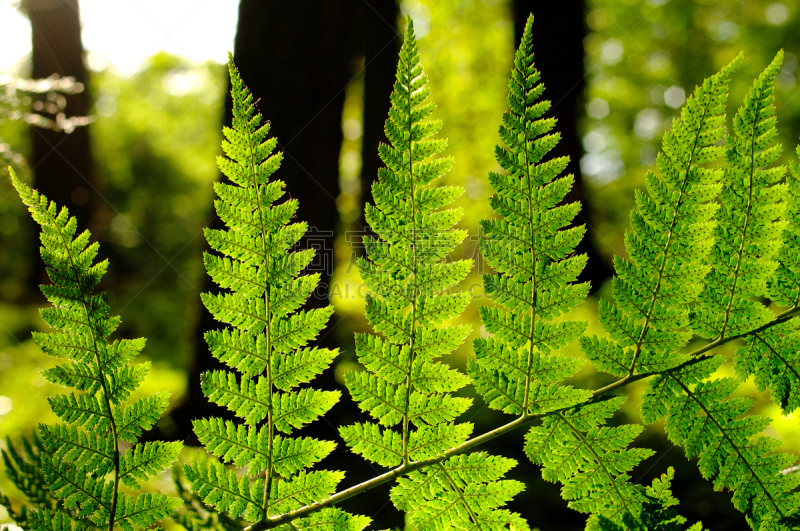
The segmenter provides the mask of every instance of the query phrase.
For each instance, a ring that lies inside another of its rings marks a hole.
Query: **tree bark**
[[[98,191],[88,127],[77,128],[69,134],[62,132],[32,127],[32,167],[34,178],[34,187],[61,206],[66,206],[77,219],[80,230],[87,228],[97,235],[102,199]],[[73,77],[87,88],[82,93],[66,96],[66,116],[86,116],[90,114],[91,104],[87,72],[84,66],[80,16],[78,0],[26,0],[24,6],[30,19],[32,28],[32,77],[36,79],[53,75]],[[31,241],[30,247],[35,252],[33,273],[29,280],[29,293],[38,293],[38,285],[47,281],[44,265],[39,258],[38,231],[32,231],[35,241]],[[45,117],[56,118],[42,112]]]
[[[565,172],[575,175],[575,183],[565,202],[581,201],[582,208],[574,222],[586,224],[587,232],[575,252],[588,254],[588,262],[579,280],[591,282],[591,292],[598,290],[613,274],[613,270],[598,249],[598,244],[593,226],[593,214],[580,169],[580,159],[583,153],[578,123],[584,99],[585,78],[583,41],[587,34],[585,23],[585,4],[583,0],[566,0],[562,2],[544,2],[533,0],[514,0],[512,6],[515,32],[515,48],[520,42],[526,22],[532,11],[535,17],[533,27],[533,47],[536,67],[540,72],[546,89],[543,96],[553,103],[549,115],[559,119],[555,130],[561,133],[562,139],[549,155],[553,157],[570,156],[570,161]]]

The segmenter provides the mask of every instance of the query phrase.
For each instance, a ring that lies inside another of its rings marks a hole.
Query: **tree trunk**
[[[587,197],[587,190],[580,171],[580,159],[583,153],[578,123],[584,101],[585,78],[583,41],[587,34],[585,23],[585,5],[583,0],[566,0],[562,2],[544,2],[532,0],[513,0],[513,13],[515,32],[515,48],[520,42],[528,16],[533,12],[535,18],[533,28],[533,47],[536,67],[540,72],[546,89],[543,97],[552,101],[552,106],[549,115],[558,118],[556,129],[563,137],[551,154],[552,157],[569,156],[570,160],[565,172],[575,175],[575,185],[564,202],[581,201],[582,208],[576,219],[576,223],[586,223],[587,233],[577,247],[576,252],[588,254],[588,263],[579,280],[591,282],[591,292],[598,290],[613,275],[613,271],[597,247],[596,234],[593,228],[593,213]]]
[[[34,187],[61,206],[66,206],[77,219],[80,230],[89,228],[95,236],[99,234],[97,226],[100,222],[98,212],[103,202],[97,187],[88,127],[79,127],[69,134],[62,132],[32,127],[32,167],[34,178]],[[74,77],[77,81],[83,83],[86,89],[78,94],[66,96],[66,116],[86,116],[90,113],[91,102],[86,69],[84,65],[78,0],[26,0],[24,5],[30,19],[32,28],[32,77],[36,79],[53,75]],[[38,285],[46,280],[44,265],[39,258],[38,231],[32,231],[35,240],[30,244],[35,256],[33,262],[35,271],[29,280],[29,293],[38,293]],[[45,117],[56,118],[43,112]]]
[[[377,173],[382,164],[378,154],[379,143],[389,143],[383,131],[390,107],[390,95],[394,86],[398,55],[402,42],[402,37],[397,28],[399,9],[396,0],[365,0],[363,5],[364,43],[364,89],[361,186],[362,205],[371,199],[371,184],[377,180]],[[362,206],[357,230],[365,234],[369,229],[364,218],[364,210]]]

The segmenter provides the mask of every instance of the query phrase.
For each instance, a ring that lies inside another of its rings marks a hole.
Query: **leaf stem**
[[[408,72],[408,84],[406,88],[406,97],[408,109],[408,123],[409,139],[408,143],[410,199],[411,203],[411,242],[413,281],[413,291],[411,295],[411,312],[412,316],[409,341],[409,357],[406,374],[406,386],[403,417],[402,435],[403,463],[409,464],[409,448],[410,428],[409,423],[410,398],[412,386],[411,376],[413,368],[415,349],[415,334],[417,311],[417,299],[420,295],[418,281],[416,213],[416,207],[414,193],[413,160],[413,141],[410,136],[413,127],[412,114],[411,88],[414,80],[409,77],[413,68],[406,64]]]

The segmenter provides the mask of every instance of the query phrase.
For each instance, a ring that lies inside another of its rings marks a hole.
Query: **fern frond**
[[[734,367],[740,379],[745,380],[751,375],[755,375],[754,380],[757,388],[762,391],[769,390],[773,402],[781,407],[786,416],[800,407],[800,333],[797,318],[788,322],[747,336],[746,345],[737,349],[734,359]]]
[[[299,204],[293,198],[277,203],[284,194],[285,183],[271,178],[282,160],[282,153],[273,153],[278,140],[268,137],[270,124],[264,123],[230,56],[228,65],[233,97],[233,126],[223,128],[223,156],[217,158],[218,166],[231,183],[217,183],[215,208],[226,229],[204,231],[209,245],[222,256],[207,253],[203,258],[209,275],[225,292],[200,296],[212,316],[231,327],[204,334],[212,355],[232,369],[205,373],[201,377],[201,387],[208,400],[227,408],[245,423],[213,418],[195,420],[193,429],[202,445],[223,462],[185,465],[185,475],[197,496],[217,511],[252,522],[266,522],[272,517],[328,497],[344,475],[339,472],[306,472],[331,452],[336,444],[307,437],[289,437],[294,431],[324,415],[339,399],[340,392],[301,387],[330,366],[338,351],[306,346],[320,334],[334,308],[300,309],[320,282],[318,274],[300,275],[314,257],[314,250],[291,250],[308,228],[305,223],[292,221]],[[343,527],[366,520],[337,511],[330,525]],[[312,527],[318,514],[294,523],[295,528]],[[224,463],[247,468],[242,475],[225,467]]]
[[[65,513],[57,511],[51,511],[48,509],[42,509],[31,514],[29,521],[31,528],[40,531],[77,531],[81,529],[80,523],[73,520]]]
[[[516,529],[528,529],[527,523],[518,515],[499,509],[525,488],[519,481],[500,479],[517,463],[512,459],[489,455],[483,452],[477,452],[472,454],[455,456],[434,466],[413,472],[399,479],[391,494],[392,501],[398,508],[412,514],[411,522],[416,528],[437,530],[446,529],[496,529],[511,525]]]
[[[766,282],[778,264],[773,259],[781,245],[784,223],[780,221],[784,207],[782,200],[785,194],[785,186],[778,184],[787,169],[783,166],[767,167],[775,162],[781,154],[781,145],[775,142],[777,135],[774,99],[774,81],[780,69],[783,56],[782,50],[755,81],[733,120],[733,135],[726,136],[725,166],[722,177],[723,187],[719,197],[721,207],[716,217],[715,243],[707,259],[711,268],[704,282],[705,287],[698,299],[692,318],[692,329],[700,335],[712,339],[735,335],[755,329],[771,320],[773,313],[762,304],[751,299],[766,294]]]
[[[21,182],[11,169],[12,183],[41,229],[41,254],[52,284],[42,286],[42,291],[53,306],[40,311],[43,320],[59,332],[33,334],[34,340],[43,351],[65,361],[42,372],[46,380],[75,391],[48,398],[52,410],[64,423],[54,426],[39,426],[45,452],[40,453],[44,482],[59,506],[67,511],[66,516],[44,511],[36,513],[42,528],[71,528],[71,521],[91,521],[95,525],[113,530],[117,523],[127,530],[139,529],[150,525],[157,520],[139,518],[129,519],[122,514],[120,482],[136,486],[136,480],[147,479],[167,467],[178,456],[182,443],[150,443],[148,456],[129,452],[123,455],[120,449],[120,440],[135,444],[142,432],[151,428],[167,407],[168,393],[142,397],[130,403],[128,399],[146,377],[150,363],[131,365],[131,360],[144,348],[144,339],[108,341],[108,337],[119,325],[120,317],[111,315],[105,294],[94,294],[93,290],[109,266],[105,260],[93,265],[99,249],[98,243],[89,243],[90,233],[86,231],[77,235],[77,222],[68,212]],[[151,514],[161,520],[170,515],[176,507],[176,501],[165,497],[160,510]],[[138,460],[136,467],[123,474],[126,459]],[[51,503],[44,503],[44,509],[54,509]]]
[[[454,227],[464,212],[459,208],[445,208],[464,192],[459,186],[436,186],[433,182],[450,170],[452,159],[435,157],[446,148],[446,140],[433,138],[441,127],[441,121],[429,117],[435,110],[416,46],[413,23],[408,19],[385,131],[390,143],[378,147],[383,166],[372,188],[374,204],[365,206],[366,218],[377,237],[364,238],[367,258],[358,261],[361,277],[368,289],[365,312],[375,334],[356,334],[356,355],[367,371],[346,373],[345,382],[357,405],[375,421],[340,427],[340,434],[352,451],[381,466],[393,467],[436,458],[465,441],[473,429],[470,423],[457,423],[457,418],[471,406],[471,399],[451,396],[471,379],[435,359],[454,351],[471,331],[468,326],[447,324],[463,312],[470,297],[454,288],[467,276],[473,264],[471,260],[447,261],[447,257],[467,234]],[[519,489],[516,482],[481,479],[481,475],[459,476],[448,483],[443,479],[450,473],[434,464],[399,479],[391,494],[395,506],[409,513],[419,529],[496,528],[523,521],[519,516],[500,509]],[[406,491],[434,476],[442,489],[408,502]],[[448,463],[476,457],[460,456],[444,462]]]
[[[21,441],[21,449],[14,445],[10,438],[6,438],[6,447],[1,451],[7,478],[31,503],[41,508],[52,508],[56,507],[56,502],[50,493],[43,472],[41,463],[43,456],[47,455],[47,447],[40,435],[35,432],[31,438],[23,437]]]
[[[576,510],[601,516],[613,522],[622,522],[625,518],[636,524],[631,529],[644,529],[639,521],[644,495],[642,488],[630,482],[629,472],[640,462],[654,453],[648,449],[627,447],[642,430],[642,426],[626,425],[614,427],[602,426],[619,407],[625,398],[617,397],[605,401],[584,406],[545,418],[541,426],[532,428],[526,436],[525,452],[532,461],[543,466],[542,475],[545,480],[562,483],[562,497],[570,501],[569,506]]]
[[[682,525],[688,520],[680,515],[676,509],[679,502],[672,494],[670,487],[671,483],[674,478],[674,470],[671,466],[667,472],[654,479],[651,485],[646,487],[644,492],[645,500],[640,518],[638,522],[625,515],[621,524],[615,522],[601,515],[593,515],[587,523],[586,531],[624,531],[640,527],[649,531],[704,531],[701,521],[687,528]]]
[[[676,371],[654,378],[643,398],[642,410],[644,422],[654,422],[666,416],[666,428],[669,439],[676,444],[682,445],[688,457],[699,457],[699,469],[704,478],[714,481],[715,490],[730,489],[733,493],[733,505],[744,514],[753,529],[764,530],[783,529],[778,522],[795,512],[800,502],[800,493],[792,492],[800,483],[800,477],[779,473],[796,462],[796,456],[773,453],[779,442],[771,437],[757,435],[769,424],[769,420],[759,416],[741,416],[752,406],[752,400],[744,398],[731,398],[731,394],[738,386],[738,381],[732,378],[708,379],[722,363],[721,357],[714,357],[696,364],[690,369]]]
[[[550,108],[550,101],[538,101],[544,89],[534,63],[531,16],[527,22],[508,84],[508,112],[504,113],[499,133],[504,146],[495,146],[496,160],[507,174],[490,173],[489,179],[495,193],[489,201],[499,218],[480,222],[486,237],[480,243],[482,255],[495,272],[484,276],[484,291],[496,305],[480,307],[482,322],[491,336],[474,340],[476,359],[469,362],[468,369],[477,389],[491,408],[511,414],[524,416],[567,407],[588,398],[588,392],[556,384],[577,371],[582,363],[578,360],[558,355],[556,351],[578,338],[586,328],[586,322],[557,319],[581,303],[589,290],[588,283],[574,283],[586,262],[585,255],[571,256],[585,230],[584,226],[567,228],[581,207],[576,203],[557,206],[573,185],[573,175],[558,177],[568,163],[568,157],[542,160],[560,139],[559,133],[551,133],[556,119],[542,117]]]
[[[633,426],[607,427],[603,425],[620,403],[615,400],[569,409],[590,400],[593,393],[562,383],[581,368],[582,360],[557,353],[560,349],[581,337],[588,323],[561,317],[582,303],[588,292],[589,284],[576,282],[586,262],[586,255],[573,255],[586,227],[569,227],[580,208],[578,203],[559,205],[573,185],[573,175],[558,177],[568,164],[566,156],[544,160],[560,139],[559,133],[551,133],[556,119],[542,117],[550,108],[550,101],[540,100],[544,88],[535,65],[532,44],[533,17],[528,18],[509,81],[508,110],[504,115],[499,133],[504,146],[496,146],[496,160],[506,173],[490,173],[490,182],[495,191],[490,203],[499,218],[481,222],[486,238],[481,241],[481,253],[496,272],[484,276],[485,293],[496,305],[480,308],[482,320],[490,336],[474,340],[476,359],[469,362],[469,372],[488,406],[524,419],[544,415],[543,424],[528,431],[525,449],[530,460],[543,466],[544,479],[563,483],[562,495],[574,509],[620,524],[626,518],[639,523],[644,489],[630,482],[629,471],[650,454],[649,450],[627,448],[640,430]]]
[[[313,514],[309,518],[301,520],[292,525],[299,530],[305,529],[331,531],[361,531],[370,523],[370,519],[363,516],[352,515],[338,508],[327,508]]]
[[[745,336],[746,346],[736,349],[735,371],[744,380],[754,373],[759,388],[771,388],[784,407],[797,403],[792,396],[792,382],[799,381],[792,365],[791,335],[798,325],[793,320],[765,328],[776,316],[754,298],[765,294],[768,279],[779,265],[774,259],[782,240],[785,186],[777,184],[786,170],[781,166],[766,168],[780,156],[780,144],[773,143],[777,136],[773,88],[783,55],[781,51],[754,82],[734,120],[734,134],[726,139],[725,166],[715,242],[707,261],[711,268],[692,315],[691,325],[700,335],[720,341],[728,337]],[[745,414],[753,401],[730,397],[741,382],[733,378],[709,379],[722,362],[720,357],[712,357],[688,369],[669,372],[655,377],[642,399],[643,420],[652,422],[666,416],[669,439],[683,446],[688,457],[699,457],[700,474],[714,482],[715,490],[732,490],[734,507],[744,513],[753,529],[781,529],[778,522],[794,512],[798,498],[792,491],[800,482],[780,475],[779,471],[793,463],[796,459],[786,454],[775,454],[776,441],[758,434],[770,423],[763,417]]]
[[[757,388],[762,391],[769,390],[775,403],[780,405],[786,415],[800,407],[800,358],[798,354],[799,324],[796,319],[746,337],[746,346],[738,348],[733,362],[737,374],[742,380],[754,374]],[[781,306],[797,307],[800,302],[800,263],[798,259],[800,252],[800,166],[793,160],[789,165],[790,173],[787,177],[787,207],[785,217],[786,225],[783,235],[783,244],[778,252],[776,269],[767,282],[767,294]],[[800,158],[800,145],[795,152]]]
[[[114,482],[93,476],[90,471],[80,466],[44,457],[42,461],[42,467],[50,490],[55,497],[63,502],[64,507],[75,512],[76,517],[89,519],[97,525],[103,525],[109,518],[115,500],[119,497],[120,493],[114,496]]]
[[[119,510],[120,514],[119,525],[126,531],[131,531],[137,528],[147,528],[173,514],[182,503],[179,499],[167,496],[161,493],[141,493],[136,496],[124,494],[120,497]]]
[[[208,504],[215,507],[219,512],[224,512],[235,518],[242,517],[250,521],[258,521],[263,513],[263,485],[248,480],[247,476],[238,477],[235,471],[226,469],[221,463],[208,462],[200,464],[185,464],[183,468],[187,479],[190,483],[192,490]]]
[[[600,319],[611,339],[584,338],[580,342],[588,358],[601,370],[620,376],[665,369],[679,365],[684,359],[674,353],[685,345],[692,335],[684,329],[689,323],[688,304],[697,299],[710,266],[704,261],[713,245],[715,204],[710,203],[719,193],[721,171],[699,166],[719,159],[725,150],[717,144],[725,134],[725,106],[730,76],[743,60],[741,54],[718,73],[703,81],[681,110],[681,116],[662,137],[662,150],[656,161],[658,173],[648,172],[645,177],[647,192],[636,191],[636,209],[631,212],[631,230],[626,233],[625,243],[630,259],[615,258],[616,275],[613,280],[614,304],[602,300],[599,309]]]
[[[337,485],[344,478],[344,473],[340,471],[319,470],[310,472],[302,471],[288,480],[275,483],[274,490],[269,494],[276,512],[284,513],[329,497],[335,490]]]
[[[103,476],[114,469],[114,452],[115,448],[113,437],[110,432],[106,432],[105,437],[99,437],[95,434],[75,426],[64,424],[57,424],[53,426],[40,425],[39,430],[47,453],[57,459],[72,462],[82,463],[87,469],[94,470],[96,474]]]
[[[148,480],[165,469],[176,460],[183,445],[175,442],[167,443],[157,441],[153,442],[139,443],[126,451],[122,457],[120,480],[128,487],[132,489],[139,489],[140,483]]]
[[[783,235],[783,244],[778,253],[778,266],[773,275],[768,282],[768,291],[770,298],[782,306],[797,306],[800,302],[800,255],[796,252],[800,247],[800,164],[793,160],[789,165],[790,172],[786,179],[787,191],[786,197],[787,201],[786,218],[787,225]],[[795,151],[798,158],[800,158],[800,144]]]

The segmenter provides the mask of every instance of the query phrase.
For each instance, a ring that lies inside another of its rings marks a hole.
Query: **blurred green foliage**
[[[800,100],[796,83],[798,57],[800,53],[800,2],[794,0],[762,1],[740,0],[590,0],[586,18],[590,33],[585,41],[587,78],[586,113],[583,123],[583,142],[586,153],[580,165],[591,191],[590,197],[598,219],[599,248],[609,256],[624,253],[623,232],[628,225],[628,212],[633,205],[633,189],[642,186],[645,171],[654,167],[655,156],[660,148],[661,135],[675,118],[686,97],[703,78],[726,64],[743,50],[746,60],[733,78],[728,108],[730,116],[740,104],[749,84],[782,47],[787,52],[777,83],[776,99],[779,139],[783,144],[783,165],[792,156],[800,131]]]

